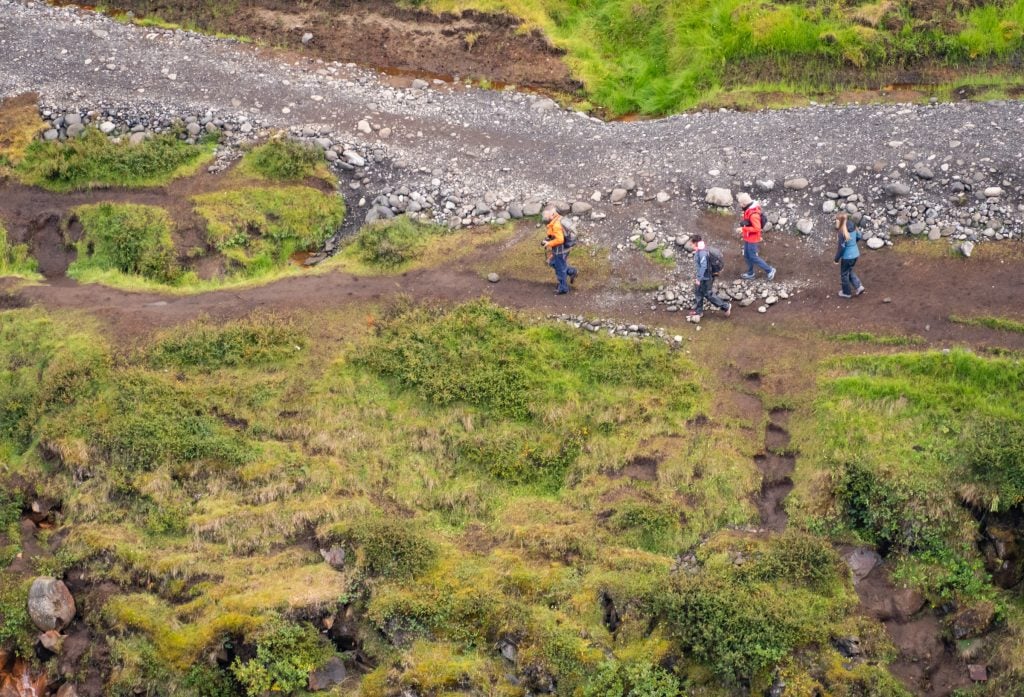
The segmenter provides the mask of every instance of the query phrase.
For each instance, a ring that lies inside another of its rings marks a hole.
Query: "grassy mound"
[[[169,214],[162,208],[133,204],[101,203],[77,207],[74,212],[82,226],[82,237],[77,243],[77,257],[68,270],[68,276],[87,282],[108,272],[124,277],[139,276],[159,284],[176,285],[181,279],[182,273],[177,261],[171,232],[173,224]]]
[[[588,99],[614,113],[665,114],[712,101],[729,91],[741,96],[755,92],[801,94],[867,85],[876,73],[916,66],[927,60],[969,72],[973,61],[990,61],[1010,67],[1024,48],[1024,0],[1008,0],[977,5],[920,5],[884,0],[837,5],[775,2],[750,3],[739,0],[670,0],[666,2],[613,0],[578,3],[567,0],[533,3],[520,0],[422,0],[416,3],[439,11],[472,9],[508,13],[524,19],[527,26],[540,28],[560,47],[567,51],[567,63],[587,87]],[[751,83],[750,75],[763,75],[762,82]]]
[[[30,256],[28,246],[24,244],[11,245],[8,241],[8,234],[1,220],[0,223],[0,277],[7,276],[15,276],[31,278],[39,277],[37,261]]]
[[[301,182],[313,176],[333,182],[333,178],[326,166],[326,160],[322,150],[317,146],[286,138],[275,138],[246,152],[236,170],[240,175],[282,183],[292,183]]]
[[[193,198],[196,212],[206,220],[208,240],[215,249],[226,257],[233,266],[228,272],[250,277],[256,277],[288,264],[290,256],[297,252],[317,250],[336,231],[345,216],[344,200],[339,196],[323,193],[309,187],[290,186],[279,188],[246,188],[199,195]]]
[[[173,134],[163,134],[134,145],[114,142],[94,128],[87,128],[80,137],[63,142],[34,141],[26,148],[23,159],[14,168],[15,175],[24,183],[58,192],[66,192],[90,188],[117,187],[136,188],[161,186],[174,179],[191,175],[214,156],[215,141],[208,141],[199,145],[190,145]]]
[[[448,231],[440,226],[418,222],[405,216],[400,216],[393,219],[375,222],[361,228],[342,252],[343,257],[355,260],[370,269],[384,271],[398,271],[404,269],[423,256],[431,237],[446,234]]]

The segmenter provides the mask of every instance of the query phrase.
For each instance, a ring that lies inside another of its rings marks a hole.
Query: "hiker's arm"
[[[562,227],[559,223],[553,227],[552,234],[552,238],[544,245],[549,249],[563,245],[564,241],[564,235]]]

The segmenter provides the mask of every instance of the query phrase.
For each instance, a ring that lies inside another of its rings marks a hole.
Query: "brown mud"
[[[561,59],[562,52],[550,45],[539,31],[522,32],[517,17],[468,11],[457,14],[438,14],[400,6],[391,0],[324,0],[300,4],[284,0],[245,0],[221,3],[204,0],[118,0],[109,14],[132,12],[135,17],[155,17],[187,26],[254,39],[265,46],[298,50],[304,56],[330,61],[349,62],[386,72],[399,79],[439,78],[449,82],[457,77],[566,93],[576,92],[581,88]],[[301,39],[307,32],[314,37],[304,44]]]

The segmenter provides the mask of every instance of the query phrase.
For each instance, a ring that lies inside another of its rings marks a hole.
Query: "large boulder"
[[[322,667],[310,673],[308,677],[308,689],[314,692],[327,690],[339,684],[345,680],[347,673],[344,665],[340,657],[334,656],[327,661]]]
[[[33,582],[30,588],[28,600],[28,612],[33,622],[41,631],[56,630],[61,630],[69,624],[76,614],[76,608],[74,598],[63,582],[52,577],[38,577]]]
[[[709,204],[720,207],[731,207],[733,204],[733,196],[730,189],[719,187],[712,187],[707,190],[705,200]]]

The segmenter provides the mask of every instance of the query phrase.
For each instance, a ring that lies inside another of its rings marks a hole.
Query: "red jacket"
[[[759,205],[755,202],[743,210],[743,222],[741,228],[743,242],[756,243],[762,242],[762,213]]]

